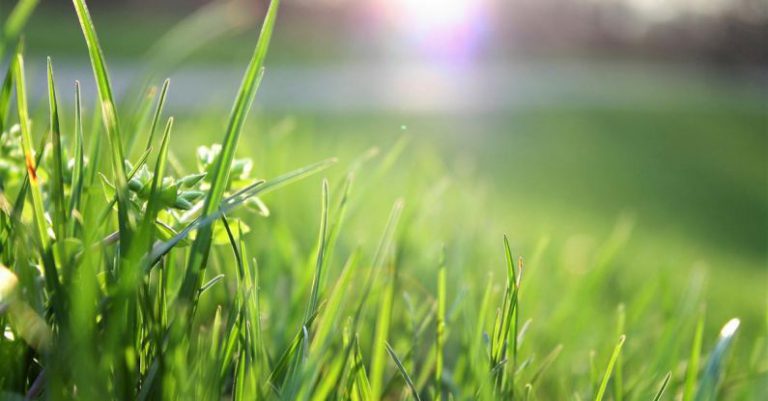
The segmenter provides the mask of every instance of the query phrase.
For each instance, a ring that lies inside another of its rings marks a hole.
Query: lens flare
[[[456,59],[467,58],[477,54],[487,34],[489,22],[489,4],[482,0],[391,0],[380,2],[380,5],[402,37],[404,44],[427,56],[448,57]]]

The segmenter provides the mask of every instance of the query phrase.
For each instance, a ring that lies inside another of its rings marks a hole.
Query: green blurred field
[[[282,170],[326,156],[339,156],[347,164],[372,145],[385,150],[404,137],[407,141],[403,157],[369,197],[366,209],[382,220],[390,202],[403,195],[408,203],[420,204],[423,192],[440,185],[446,177],[450,190],[472,199],[465,208],[443,210],[453,199],[442,199],[435,205],[435,219],[455,220],[455,226],[444,224],[455,231],[474,218],[479,226],[490,223],[482,234],[495,246],[504,232],[514,238],[521,255],[532,255],[542,239],[549,239],[550,269],[587,262],[568,260],[586,255],[598,248],[621,221],[632,220],[633,231],[613,268],[620,277],[616,303],[630,297],[638,287],[653,281],[658,273],[684,284],[699,272],[706,273],[706,293],[715,326],[732,315],[742,316],[750,329],[760,331],[765,317],[766,261],[768,194],[765,189],[768,136],[763,128],[766,114],[755,104],[746,110],[585,110],[561,108],[514,113],[510,115],[473,117],[381,115],[330,116],[308,115],[271,117],[261,114],[243,139],[242,154],[256,153],[257,171],[277,172],[274,157],[286,164]],[[302,192],[307,203],[293,208],[309,214],[315,201],[311,185]],[[434,241],[447,240],[451,235],[436,230],[427,233]]]

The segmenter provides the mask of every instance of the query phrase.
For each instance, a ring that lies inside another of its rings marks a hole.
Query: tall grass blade
[[[157,104],[155,110],[149,130],[147,141],[145,146],[145,150],[150,149],[159,120],[163,110],[165,104],[170,83],[170,79],[166,79],[163,84]]]
[[[62,146],[58,106],[52,62],[49,56],[47,60],[47,75],[48,89],[49,111],[49,120],[51,135],[51,140],[53,147],[53,167],[51,196],[53,201],[54,211],[52,218],[54,231],[58,244],[62,245],[65,238],[65,232],[67,221],[67,215],[65,211],[64,176],[64,160]],[[61,245],[58,249],[64,249]],[[59,255],[63,258],[66,255]]]
[[[352,364],[350,376],[351,378],[351,400],[356,401],[373,401],[378,399],[373,397],[371,386],[366,371],[359,345],[359,341],[356,335],[351,346],[353,348],[352,355]]]
[[[81,202],[84,180],[84,144],[82,114],[82,107],[80,83],[75,81],[75,127],[73,159],[74,161],[70,186],[71,190],[68,209],[70,216],[74,216],[75,212],[81,210]],[[75,236],[76,219],[72,218],[69,222],[68,235]]]
[[[149,199],[147,203],[143,227],[151,227],[161,209],[159,189],[165,173],[171,132],[173,127],[174,119],[172,117],[168,119],[163,135],[162,140],[158,154],[153,177],[152,179]]]
[[[45,217],[45,211],[41,189],[37,171],[37,162],[33,153],[32,146],[31,122],[28,111],[26,80],[25,75],[24,60],[22,55],[19,52],[16,56],[15,69],[14,73],[16,85],[18,115],[21,128],[22,144],[33,207],[35,226],[37,230],[37,239],[43,248],[47,248],[50,241],[47,224]]]
[[[382,396],[384,379],[385,359],[385,355],[389,334],[394,294],[395,278],[396,277],[394,267],[391,267],[389,277],[387,277],[382,289],[383,293],[379,299],[379,308],[376,318],[375,331],[373,339],[373,344],[370,375],[371,385],[371,393],[374,399],[379,400]]]
[[[118,221],[120,234],[121,249],[127,250],[130,242],[130,233],[132,226],[132,218],[129,213],[127,186],[128,179],[124,163],[124,155],[119,123],[116,106],[114,99],[106,65],[93,22],[84,0],[72,0],[75,8],[87,46],[98,91],[103,122],[110,142],[118,208]]]
[[[600,385],[594,400],[597,401],[602,401],[608,385],[610,379],[614,369],[615,364],[621,352],[621,350],[626,340],[626,336],[622,335],[614,349],[609,361],[608,365],[605,371]]]
[[[615,401],[622,401],[624,393],[623,384],[623,359],[622,354],[619,354],[617,358],[613,380],[614,397]],[[620,304],[617,309],[617,328],[616,335],[619,336],[626,332],[626,313],[624,304]]]
[[[442,251],[440,267],[438,271],[437,294],[436,328],[435,347],[435,400],[440,401],[443,399],[442,394],[442,384],[444,357],[445,338],[446,326],[445,322],[446,306],[446,278],[445,255],[445,250]]]
[[[416,389],[414,384],[411,378],[407,372],[400,359],[392,348],[389,343],[385,343],[386,350],[391,358],[395,363],[399,371],[412,393],[416,401],[421,401],[418,390]]]
[[[318,247],[315,271],[309,300],[304,317],[304,324],[317,312],[317,308],[320,288],[320,283],[322,279],[323,271],[324,259],[327,241],[328,209],[329,200],[328,189],[328,181],[323,179],[322,189],[321,214],[321,218],[318,242]]]
[[[563,344],[558,344],[542,361],[537,371],[535,372],[530,381],[530,385],[535,385],[547,370],[554,362],[560,354],[563,348]]]
[[[653,400],[654,401],[660,401],[668,385],[669,381],[671,377],[671,372],[668,372],[665,376],[665,377],[660,387]]]
[[[38,245],[42,251],[39,257],[44,273],[44,277],[53,310],[57,319],[63,319],[64,315],[60,312],[64,305],[61,299],[61,287],[58,273],[50,247],[50,239],[47,222],[45,218],[45,210],[37,170],[39,161],[35,159],[32,149],[31,121],[28,112],[27,91],[25,75],[24,60],[21,53],[17,53],[14,68],[14,79],[16,84],[18,116],[20,122],[22,138],[22,145],[27,173],[27,180],[32,200],[33,213],[37,236]],[[23,189],[19,196],[21,201],[25,193]]]
[[[740,325],[740,320],[735,318],[725,324],[720,332],[720,336],[714,350],[710,356],[699,383],[695,398],[695,401],[712,401],[718,399],[717,394],[719,384],[722,375],[724,360],[728,350],[737,332]]]
[[[248,113],[250,109],[263,74],[263,65],[273,30],[279,4],[279,0],[271,0],[253,56],[246,71],[230,116],[221,152],[214,167],[211,179],[211,186],[205,199],[201,217],[205,218],[216,211],[220,204],[228,183],[230,167],[233,159],[239,136]],[[184,302],[196,303],[195,293],[200,283],[201,272],[207,264],[212,238],[212,227],[207,226],[200,229],[190,250],[184,281],[179,294],[179,299]]]
[[[686,371],[686,376],[683,391],[683,396],[682,401],[692,401],[694,397],[696,389],[696,380],[699,373],[700,359],[704,330],[704,324],[705,316],[703,312],[701,312],[697,321],[689,358]]]

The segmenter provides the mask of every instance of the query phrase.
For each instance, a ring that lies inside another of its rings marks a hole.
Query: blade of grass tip
[[[39,0],[20,0],[13,9],[6,20],[2,29],[2,34],[0,34],[0,60],[2,60],[4,56],[5,47],[18,38],[29,18],[39,2]]]
[[[415,386],[411,378],[407,372],[401,361],[389,343],[385,343],[386,350],[392,359],[395,363],[400,373],[404,379],[407,385],[411,391],[416,401],[421,401],[418,391]]]
[[[437,292],[437,298],[438,302],[436,314],[435,364],[435,399],[438,401],[442,400],[443,357],[445,340],[445,324],[446,302],[446,278],[445,255],[445,249],[444,246],[441,256],[440,267],[438,271]]]
[[[77,80],[75,83],[75,132],[73,157],[74,163],[71,180],[71,190],[69,204],[69,210],[70,216],[74,216],[75,212],[80,210],[80,205],[84,180],[84,144],[83,133],[82,114],[81,91],[80,84]],[[76,219],[72,218],[69,223],[68,236],[75,236]]]
[[[666,389],[669,382],[671,376],[671,372],[668,372],[665,376],[665,377],[660,387],[653,400],[654,401],[660,401],[662,396],[664,393]]]
[[[47,57],[47,77],[49,101],[49,121],[51,133],[51,141],[53,145],[53,162],[52,199],[55,211],[53,214],[53,226],[57,241],[60,245],[59,252],[63,252],[63,242],[65,238],[65,229],[67,221],[67,216],[65,211],[64,178],[64,165],[59,116],[53,69],[51,58]],[[62,253],[60,257],[66,257]]]
[[[702,310],[696,324],[694,337],[691,348],[691,353],[689,359],[687,368],[682,401],[692,401],[695,394],[696,386],[696,379],[699,372],[700,358],[703,338],[705,315]]]
[[[271,0],[253,56],[246,71],[230,116],[220,155],[213,169],[211,180],[211,186],[206,196],[201,216],[205,217],[215,212],[221,201],[229,179],[229,172],[239,137],[245,120],[250,109],[263,74],[263,65],[273,30],[279,4],[279,0]],[[197,235],[190,249],[187,268],[178,299],[183,302],[196,303],[195,291],[199,286],[201,272],[206,266],[212,240],[212,227],[206,226],[198,231]]]
[[[325,263],[327,264],[327,261],[332,260],[335,245],[343,224],[348,204],[349,196],[351,192],[352,185],[355,177],[353,173],[349,173],[342,184],[339,192],[340,194],[340,198],[333,214],[334,218],[333,223],[329,225],[329,231],[326,249]],[[322,281],[320,285],[325,285]]]
[[[620,353],[617,358],[613,380],[614,397],[615,401],[623,401],[623,358]],[[617,330],[616,335],[619,336],[625,333],[626,317],[625,305],[622,302],[617,309]]]
[[[513,356],[512,366],[509,370],[515,372],[517,368],[516,354],[517,344],[517,327],[516,320],[519,284],[509,241],[505,234],[504,238],[505,260],[507,268],[507,283],[501,310],[500,309],[499,319],[491,345],[492,353],[492,365],[497,365],[507,360],[507,349],[511,347]],[[508,369],[499,369],[497,372],[497,387],[503,386],[506,378]]]
[[[597,393],[594,400],[597,401],[601,401],[605,393],[606,389],[614,368],[614,366],[618,358],[624,343],[625,343],[626,337],[625,335],[622,335],[614,349],[609,361],[608,365],[606,369],[601,383]]]
[[[318,242],[318,248],[316,260],[316,266],[309,300],[303,321],[306,326],[310,316],[315,315],[319,296],[320,284],[322,277],[325,252],[326,248],[327,238],[328,206],[329,202],[328,187],[328,181],[324,179],[322,184],[321,211],[321,218]]]
[[[202,294],[212,287],[217,283],[221,281],[225,276],[224,274],[218,274],[218,275],[214,277],[210,280],[204,284],[203,284],[199,290],[199,293]]]
[[[160,92],[160,96],[153,116],[152,122],[150,126],[149,133],[145,147],[145,150],[150,148],[158,122],[162,113],[166,100],[168,90],[170,83],[170,79],[166,79],[164,82]]]
[[[130,242],[130,230],[132,226],[132,218],[128,212],[129,205],[128,200],[127,185],[128,179],[125,169],[120,126],[107,68],[105,62],[90,14],[84,0],[73,0],[74,5],[86,43],[90,57],[99,96],[103,122],[110,142],[115,180],[118,209],[118,220],[120,236],[121,249],[127,250]]]
[[[542,361],[538,369],[534,374],[531,379],[529,384],[532,385],[536,383],[543,375],[546,371],[554,362],[557,358],[561,352],[563,348],[563,344],[558,344]]]
[[[736,318],[729,320],[723,327],[717,343],[707,362],[696,393],[695,401],[711,401],[717,399],[717,392],[723,368],[723,364],[726,353],[728,350],[740,325],[740,320]]]

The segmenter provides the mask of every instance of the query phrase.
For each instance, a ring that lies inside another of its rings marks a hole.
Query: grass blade
[[[601,401],[605,393],[606,389],[614,368],[614,366],[621,352],[621,350],[626,339],[626,336],[622,335],[614,349],[605,372],[597,393],[594,400],[597,401]]]
[[[174,120],[172,116],[168,120],[164,131],[160,148],[158,154],[153,177],[151,184],[150,194],[145,213],[145,219],[143,223],[144,235],[148,235],[160,210],[160,198],[159,188],[162,182],[165,173],[171,132],[173,127]]]
[[[415,386],[411,378],[408,374],[401,361],[395,352],[392,348],[389,343],[385,343],[386,350],[392,359],[395,363],[400,373],[403,377],[408,386],[412,393],[416,401],[421,401],[418,391]]]
[[[717,391],[722,373],[724,359],[729,348],[740,325],[740,320],[735,318],[725,324],[721,330],[719,339],[712,353],[709,358],[702,377],[695,397],[695,401],[711,401],[717,399]]]
[[[242,128],[253,101],[263,73],[263,64],[268,48],[276,17],[279,4],[279,0],[271,0],[253,56],[246,71],[230,116],[220,155],[214,167],[211,179],[211,186],[205,199],[202,214],[203,219],[215,212],[222,200],[229,178],[229,171]],[[194,304],[196,300],[196,288],[198,288],[202,270],[206,267],[212,239],[212,227],[206,226],[199,231],[191,248],[186,273],[179,296],[180,300]]]
[[[622,401],[624,393],[623,384],[623,359],[621,354],[619,354],[616,362],[613,383],[614,397],[615,401]],[[617,309],[617,335],[619,336],[625,333],[626,319],[626,313],[624,304],[620,304]]]
[[[51,133],[51,140],[53,147],[53,170],[51,195],[54,207],[53,220],[53,226],[56,237],[58,243],[63,245],[67,220],[67,216],[65,211],[64,178],[64,166],[58,107],[52,63],[50,57],[47,60],[47,75],[49,102],[49,121]]]
[[[153,140],[155,131],[165,104],[168,90],[170,83],[170,79],[166,79],[163,84],[153,118],[149,129],[149,133],[145,147],[145,150],[150,148]]]
[[[385,351],[389,345],[387,343],[389,334],[394,294],[395,280],[395,270],[391,266],[389,276],[386,280],[382,289],[383,294],[379,300],[379,307],[376,320],[375,331],[373,342],[370,379],[371,379],[371,388],[373,399],[381,399],[382,395],[384,378],[385,358]]]
[[[69,202],[69,213],[72,217],[80,208],[84,179],[84,144],[83,131],[81,94],[80,83],[75,81],[75,124],[74,161],[73,172],[72,170],[71,192]],[[72,218],[69,223],[68,232],[69,236],[75,236],[76,219]]]
[[[691,352],[688,363],[683,391],[683,396],[682,401],[692,401],[695,394],[696,388],[696,380],[699,372],[700,358],[703,339],[704,327],[704,320],[705,314],[701,312],[697,321],[694,337],[691,348]]]
[[[31,121],[28,112],[27,94],[24,64],[24,58],[19,52],[16,57],[15,68],[14,72],[16,85],[17,99],[17,105],[22,137],[22,145],[26,166],[35,219],[35,224],[37,231],[37,239],[44,248],[48,248],[49,239],[41,189],[37,173],[37,163],[34,156],[32,148],[32,137],[30,123]]]
[[[660,400],[666,389],[668,384],[671,377],[671,372],[668,372],[665,376],[665,377],[660,387],[653,400],[654,401],[660,401]]]
[[[132,226],[131,217],[128,212],[127,184],[128,180],[125,169],[121,135],[116,107],[106,65],[90,14],[84,0],[72,0],[75,8],[87,46],[93,70],[99,96],[103,122],[110,142],[118,208],[118,219],[120,234],[121,248],[125,250],[130,242],[130,231]]]
[[[327,240],[328,210],[329,199],[328,192],[328,180],[323,180],[322,188],[321,219],[318,242],[318,248],[316,262],[316,266],[309,300],[303,321],[305,326],[310,317],[316,315],[320,287],[320,283],[322,279],[323,271],[324,258]]]
[[[542,361],[538,369],[534,374],[531,379],[529,384],[534,385],[543,375],[546,371],[554,362],[560,354],[563,348],[563,344],[558,344]]]
[[[443,373],[445,337],[446,291],[446,281],[445,250],[443,250],[442,259],[438,273],[437,292],[436,330],[435,347],[435,400],[442,401],[442,381]]]
[[[359,341],[356,336],[352,345],[353,349],[352,355],[351,382],[351,399],[355,401],[372,401],[377,399],[373,397],[370,383],[366,371],[359,345]]]

